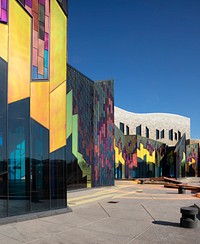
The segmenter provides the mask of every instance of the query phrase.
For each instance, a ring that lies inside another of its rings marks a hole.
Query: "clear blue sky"
[[[115,105],[126,110],[138,113],[156,112],[173,113],[182,115],[191,118],[191,138],[200,138],[200,0],[69,0],[68,39],[68,62],[87,76],[94,80],[103,80],[112,78],[115,82]]]

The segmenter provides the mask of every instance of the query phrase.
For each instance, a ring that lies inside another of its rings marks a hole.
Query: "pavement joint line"
[[[146,232],[151,228],[152,228],[151,224],[147,229],[142,232],[135,237],[133,238],[128,242],[126,243],[129,244],[132,242],[133,242]]]
[[[107,216],[107,217],[102,218],[92,222],[82,225],[75,227],[78,228],[82,228],[90,225],[101,221],[104,220],[109,219],[107,218],[111,218]]]
[[[143,208],[151,218],[155,221],[156,221],[149,211],[145,208],[143,204],[140,205],[143,207]]]
[[[108,216],[110,218],[111,217],[107,211],[105,209],[100,203],[99,201],[98,203],[103,210]]]

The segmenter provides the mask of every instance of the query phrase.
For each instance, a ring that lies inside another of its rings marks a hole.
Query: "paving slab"
[[[186,229],[179,226],[181,215],[180,208],[190,206],[195,204],[199,206],[200,199],[195,197],[189,190],[186,194],[178,194],[177,189],[173,189],[165,188],[161,185],[138,185],[130,181],[116,182],[116,186],[110,187],[95,188],[90,190],[69,192],[67,201],[76,203],[71,208],[72,212],[40,218],[2,225],[0,225],[0,244],[18,243],[55,244],[103,243],[107,244],[112,243],[128,244],[133,243],[139,244],[152,243],[184,243],[182,244],[190,243],[195,244],[200,242],[200,226],[195,229]]]

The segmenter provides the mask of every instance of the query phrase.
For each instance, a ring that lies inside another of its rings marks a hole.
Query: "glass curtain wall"
[[[8,174],[6,156],[6,146],[7,144],[6,137],[7,125],[6,127],[7,113],[7,64],[4,60],[0,58],[0,217],[5,217],[7,214],[7,190]]]

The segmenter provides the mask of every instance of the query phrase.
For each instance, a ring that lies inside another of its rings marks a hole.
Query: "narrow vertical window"
[[[169,131],[169,139],[173,141],[173,129],[172,129],[170,130]]]
[[[165,138],[164,137],[164,128],[161,132],[161,139]]]
[[[146,129],[146,138],[149,138],[149,130],[147,126]]]
[[[136,134],[141,136],[141,125],[140,125],[136,127]]]
[[[124,134],[124,123],[120,122],[120,129]]]
[[[159,130],[156,129],[156,139],[159,139]]]
[[[126,135],[129,135],[129,126],[126,126]]]

